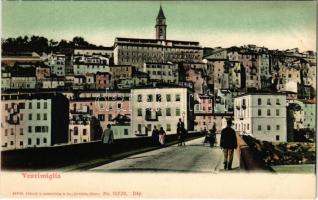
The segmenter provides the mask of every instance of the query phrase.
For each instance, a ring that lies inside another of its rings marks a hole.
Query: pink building
[[[186,81],[188,82],[192,82],[193,84],[194,89],[195,93],[201,94],[205,92],[204,91],[206,87],[206,82],[204,78],[204,73],[202,69],[190,68],[187,67],[185,68],[186,72]]]
[[[260,68],[260,58],[259,54],[250,52],[247,52],[242,54],[242,59],[241,64],[245,71],[245,76],[246,88],[251,88],[260,89],[261,87]]]
[[[194,128],[195,130],[200,131],[204,130],[206,128],[207,130],[211,129],[213,125],[212,121],[213,101],[213,97],[208,95],[200,95],[198,96],[197,96],[194,107],[194,113],[195,117]]]
[[[36,70],[36,79],[38,80],[42,80],[48,77],[50,77],[50,68],[48,67],[37,67]]]
[[[112,92],[108,92],[105,97],[97,97],[81,98],[75,99],[70,101],[70,110],[71,114],[76,113],[88,114],[98,120],[103,130],[106,128],[107,124],[112,124],[116,123],[112,120],[120,114],[130,117],[131,110],[130,99],[130,93]]]
[[[90,142],[91,141],[95,140],[99,137],[96,137],[97,131],[95,131],[94,120],[88,115],[76,114],[72,114],[70,118],[69,129],[69,143],[73,144]]]
[[[96,79],[95,77],[96,83],[96,88],[98,89],[102,89],[111,88],[112,84],[111,83],[111,74],[107,72],[97,72],[96,75]]]

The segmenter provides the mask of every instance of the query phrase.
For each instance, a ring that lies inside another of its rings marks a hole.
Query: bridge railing
[[[104,157],[104,148],[101,141],[92,141],[94,142],[75,144],[70,144],[48,147],[30,148],[5,151],[1,151],[1,165],[2,169],[8,170],[27,169],[52,169],[70,165],[78,163],[87,162]],[[127,138],[119,139],[115,140],[115,143],[112,148],[112,153],[115,154],[148,148],[149,147],[157,147],[153,143],[151,136],[149,137],[145,137]],[[178,136],[175,133],[170,135],[166,135],[166,143],[176,142],[178,140]],[[203,135],[199,132],[198,132],[190,132],[187,134],[187,138],[195,138]]]

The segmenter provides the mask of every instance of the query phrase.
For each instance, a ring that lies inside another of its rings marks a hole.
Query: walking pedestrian
[[[179,121],[177,125],[177,133],[179,142],[178,145],[179,146],[185,145],[185,134],[184,121],[183,123],[180,117],[179,120]]]
[[[102,134],[101,139],[101,140],[103,144],[104,155],[108,157],[109,158],[111,158],[112,154],[113,146],[114,142],[114,138],[113,131],[111,129],[111,125],[109,124],[108,123],[107,127]]]
[[[209,140],[210,144],[210,147],[214,147],[214,145],[216,141],[216,126],[215,123],[210,131],[210,142]]]
[[[224,154],[224,169],[232,170],[232,165],[234,150],[235,149],[237,148],[237,143],[236,134],[234,130],[234,129],[231,128],[232,124],[232,121],[229,119],[227,122],[227,127],[222,130],[221,134],[221,138],[220,145],[223,150]]]
[[[164,127],[160,127],[159,136],[159,141],[161,146],[163,146],[165,143],[165,139],[166,133],[163,128]]]
[[[154,128],[152,132],[152,135],[153,145],[158,145],[159,143],[159,131],[155,125]]]

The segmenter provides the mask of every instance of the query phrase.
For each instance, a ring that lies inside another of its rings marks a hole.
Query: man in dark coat
[[[177,133],[179,141],[178,146],[182,146],[184,145],[185,147],[185,132],[184,121],[183,123],[180,117],[178,124],[177,125]]]
[[[153,143],[155,146],[159,145],[159,131],[155,125],[154,128],[152,132],[152,137]]]
[[[238,148],[237,147],[237,143],[236,134],[234,130],[234,129],[231,128],[232,122],[233,121],[229,120],[227,122],[227,127],[222,130],[221,134],[221,138],[220,145],[224,152],[224,169],[226,169],[231,170],[233,158],[234,149]]]

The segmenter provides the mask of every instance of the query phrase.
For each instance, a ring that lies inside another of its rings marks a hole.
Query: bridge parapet
[[[51,169],[58,168],[78,163],[89,162],[92,160],[102,158],[104,157],[104,152],[102,143],[99,141],[92,141],[94,142],[75,144],[68,144],[56,146],[11,150],[1,152],[1,165],[2,169],[7,170],[30,169],[35,169],[33,170],[42,169]],[[132,151],[139,150],[151,147],[157,147],[153,144],[151,136],[147,137],[143,137],[129,138],[119,139],[115,140],[115,144],[113,146],[112,153],[117,154]],[[176,143],[179,137],[175,134],[170,135],[166,135],[166,143]],[[194,138],[202,136],[202,133],[198,132],[190,132],[187,134],[187,138]]]
[[[260,153],[257,149],[256,146],[255,142],[252,141],[254,140],[251,140],[250,136],[241,136],[238,133],[237,136],[238,145],[237,152],[240,163],[240,168],[247,171],[269,171],[273,172],[273,169],[269,166],[267,166]]]

